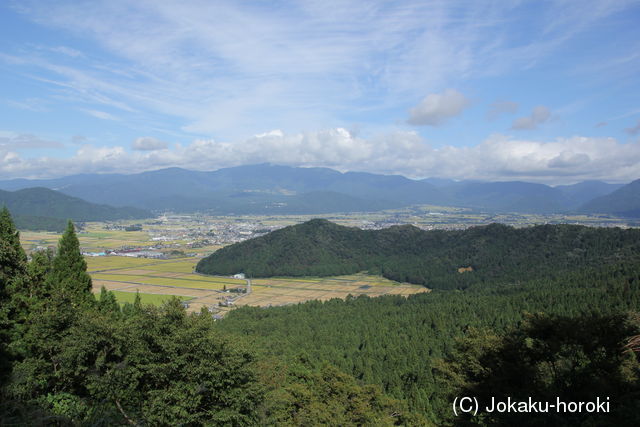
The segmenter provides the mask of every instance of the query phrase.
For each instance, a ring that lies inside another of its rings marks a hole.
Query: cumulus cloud
[[[551,112],[547,107],[543,106],[536,106],[533,110],[530,116],[522,117],[515,119],[512,125],[511,129],[516,130],[527,130],[536,129],[540,124],[544,123],[549,120],[551,116]]]
[[[451,118],[459,115],[469,104],[469,100],[461,93],[453,89],[449,89],[440,94],[430,94],[423,99],[418,105],[410,110],[409,124],[421,126],[424,125],[433,126],[437,126],[441,125]]]
[[[290,134],[280,131],[269,132],[236,142],[198,139],[187,145],[177,144],[170,149],[129,151],[122,147],[98,147],[87,145],[80,147],[71,158],[26,158],[9,149],[0,151],[0,174],[3,178],[22,177],[53,177],[85,172],[112,173],[131,173],[175,166],[198,170],[213,170],[226,167],[267,162],[277,164],[308,167],[317,166],[334,168],[342,171],[353,170],[387,174],[396,173],[415,178],[431,176],[456,179],[499,180],[520,180],[552,184],[569,183],[591,179],[625,182],[640,178],[640,141],[623,144],[612,138],[575,137],[544,141],[517,139],[499,134],[493,135],[474,146],[463,147],[447,146],[435,148],[416,132],[400,131],[365,138],[356,136],[341,128]]]
[[[639,118],[636,125],[632,127],[628,128],[625,129],[626,132],[631,135],[636,135],[640,133],[640,120]]]
[[[142,151],[150,151],[166,149],[169,145],[165,142],[152,137],[138,137],[132,144],[132,149]]]
[[[487,120],[494,120],[504,114],[513,114],[517,112],[518,108],[518,103],[510,101],[496,101],[490,105],[489,109],[487,112]]]
[[[588,164],[591,160],[590,155],[583,153],[577,153],[569,151],[563,151],[555,157],[548,161],[547,165],[551,168],[565,168],[581,166],[581,165]]]

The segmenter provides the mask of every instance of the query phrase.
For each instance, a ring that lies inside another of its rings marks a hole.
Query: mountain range
[[[585,212],[594,212],[609,213],[620,216],[627,217],[640,217],[640,180],[636,180],[608,194],[603,195],[588,202],[580,209]]]
[[[556,187],[519,181],[497,182],[457,181],[433,178],[416,180],[397,175],[382,175],[359,172],[342,173],[328,168],[305,168],[264,164],[226,168],[208,172],[171,168],[134,174],[85,174],[45,180],[14,179],[0,182],[0,189],[15,190],[31,187],[44,187],[94,203],[121,207],[130,206],[145,210],[186,212],[205,211],[214,214],[317,214],[336,212],[372,211],[421,204],[456,206],[496,212],[550,213],[571,212],[624,214],[631,216],[640,216],[640,183],[637,181],[628,185],[590,181]]]

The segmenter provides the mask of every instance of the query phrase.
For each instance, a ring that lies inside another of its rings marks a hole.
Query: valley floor
[[[216,276],[205,276],[192,272],[199,259],[193,257],[168,260],[155,260],[114,256],[106,257],[87,257],[88,271],[92,275],[94,292],[98,294],[103,286],[108,290],[117,292],[116,297],[120,300],[124,300],[122,294],[139,292],[143,301],[147,300],[151,303],[160,304],[172,295],[182,298],[188,306],[188,311],[200,311],[203,307],[222,315],[235,306],[257,306],[266,307],[300,303],[311,300],[328,300],[334,298],[344,299],[349,295],[355,296],[408,295],[430,291],[425,287],[392,281],[381,277],[362,274],[332,277],[325,277],[252,279],[250,290],[247,294],[247,280]]]

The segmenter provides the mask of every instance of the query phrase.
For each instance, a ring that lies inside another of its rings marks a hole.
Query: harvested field
[[[111,270],[115,269],[117,270],[125,268],[131,268],[135,267],[138,268],[142,266],[155,264],[159,261],[141,258],[114,256],[105,256],[101,257],[85,257],[87,264],[87,269],[89,273],[105,270]]]
[[[349,295],[366,295],[372,297],[384,295],[400,295],[404,296],[429,291],[426,287],[392,281],[381,277],[360,274],[331,277],[321,277],[252,279],[251,294],[224,293],[224,289],[242,288],[246,287],[246,280],[196,274],[192,271],[198,259],[193,257],[169,260],[156,260],[111,256],[105,257],[87,258],[88,266],[94,282],[94,292],[99,292],[101,286],[105,286],[108,290],[134,294],[138,292],[151,295],[174,295],[185,298],[191,298],[188,302],[190,311],[198,311],[203,307],[216,310],[222,315],[233,307],[219,307],[220,303],[232,302],[233,306],[275,306],[300,303],[311,300],[325,301],[334,298],[345,298]]]
[[[324,301],[334,298],[345,298],[349,295],[366,295],[372,297],[384,295],[402,295],[406,296],[417,293],[428,292],[428,288],[410,284],[402,284],[376,276],[370,276],[362,274],[354,275],[323,278],[294,278],[256,279],[252,281],[252,293],[237,300],[236,305],[274,306],[278,305],[293,304],[315,299]]]

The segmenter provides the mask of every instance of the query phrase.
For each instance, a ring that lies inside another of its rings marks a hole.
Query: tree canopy
[[[365,230],[337,225],[325,220],[312,220],[305,223],[280,229],[266,235],[222,248],[198,263],[196,270],[201,273],[226,275],[243,272],[254,277],[289,276],[325,276],[349,274],[365,271],[398,281],[421,284],[433,289],[462,289],[475,284],[490,283],[514,283],[526,278],[543,278],[595,266],[606,265],[623,260],[636,260],[640,253],[640,229],[598,228],[570,225],[543,225],[518,229],[500,224],[476,227],[460,231],[424,231],[409,225],[391,227],[380,230]],[[458,269],[465,269],[470,271],[461,275]]]
[[[355,297],[271,308],[240,307],[217,322],[208,311],[189,315],[177,298],[157,308],[141,304],[139,294],[134,303],[121,305],[104,287],[96,299],[73,225],[69,223],[57,250],[24,254],[9,213],[0,211],[1,347],[0,425],[372,425],[578,425],[637,425],[640,365],[629,340],[640,336],[636,313],[640,304],[640,251],[637,231],[547,226],[519,230],[497,225],[458,232],[426,233],[413,227],[398,227],[369,234],[316,221],[242,247],[275,272],[278,267],[267,260],[282,260],[284,268],[306,265],[315,256],[338,260],[342,268],[378,268],[381,273],[413,274],[438,285],[434,291],[410,296]],[[521,398],[529,394],[538,399],[592,400],[598,396],[610,396],[613,410],[609,414],[520,417],[513,414],[485,414],[472,418],[452,415],[452,397],[470,394],[484,401],[491,396]],[[285,259],[286,242],[294,252]],[[311,250],[310,259],[299,249]],[[230,257],[237,245],[221,258]],[[322,252],[331,244],[333,252]]]

